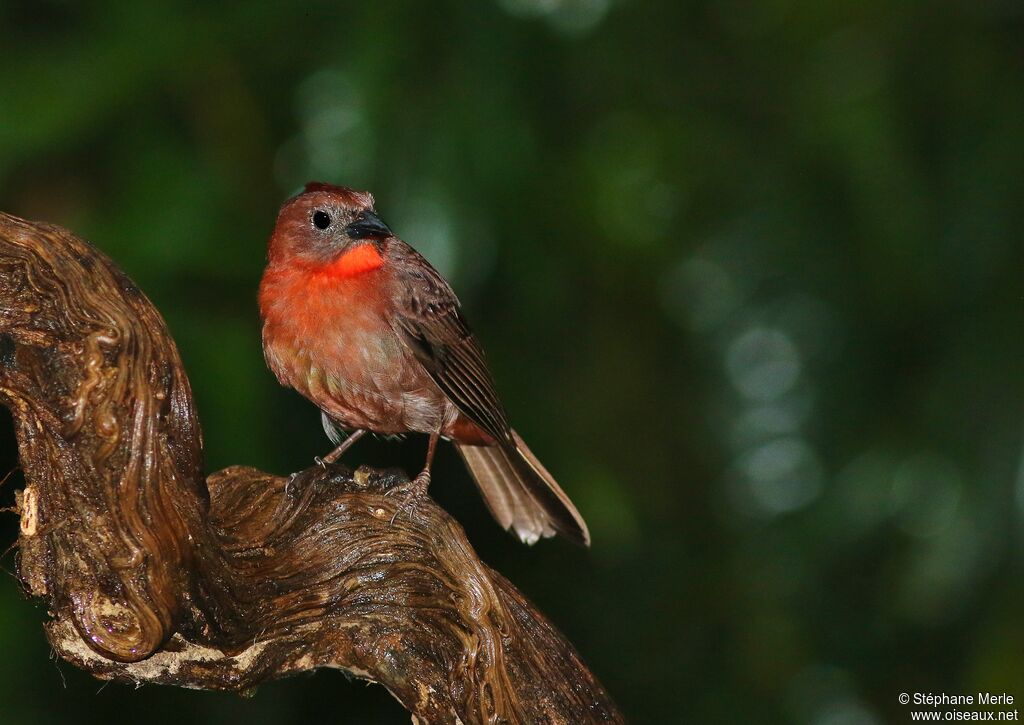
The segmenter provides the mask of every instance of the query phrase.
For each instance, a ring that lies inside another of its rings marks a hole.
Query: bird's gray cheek
[[[330,236],[329,243],[330,252],[337,255],[345,251],[351,243],[349,237],[342,232],[339,232]]]
[[[339,234],[340,235],[325,235],[318,240],[312,250],[317,262],[323,264],[328,263],[338,258],[345,250],[349,242],[347,238]]]

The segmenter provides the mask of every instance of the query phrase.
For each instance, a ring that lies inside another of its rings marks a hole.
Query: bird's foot
[[[413,480],[390,489],[383,495],[388,496],[395,492],[400,492],[406,495],[398,506],[390,522],[393,525],[399,514],[404,510],[408,512],[411,517],[419,501],[426,496],[431,479],[430,470],[423,470]]]

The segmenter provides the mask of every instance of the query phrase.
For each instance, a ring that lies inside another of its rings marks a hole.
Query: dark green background
[[[1022,392],[1024,349],[1024,7],[1016,1],[742,0],[478,0],[473,2],[21,3],[0,0],[0,209],[72,228],[118,260],[165,314],[190,372],[204,426],[209,470],[241,462],[284,473],[303,467],[328,447],[313,407],[277,385],[261,360],[255,293],[277,205],[310,178],[373,190],[381,216],[450,276],[482,340],[515,425],[579,505],[594,534],[591,551],[550,540],[528,550],[495,527],[451,448],[441,450],[432,492],[464,525],[484,559],[509,576],[567,634],[634,722],[799,723],[850,725],[908,721],[898,693],[1004,691],[1024,699]],[[254,698],[100,683],[51,657],[40,627],[45,612],[24,598],[14,578],[0,574],[0,719],[6,724],[135,720],[150,723],[405,723],[409,719],[385,692],[328,671],[262,687]],[[351,461],[418,467],[425,442],[359,444]],[[16,464],[7,418],[0,434],[5,470]],[[5,506],[21,480],[17,473],[0,491]],[[14,539],[15,518],[7,514],[0,544]]]

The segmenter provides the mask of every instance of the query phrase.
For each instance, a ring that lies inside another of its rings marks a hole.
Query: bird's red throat
[[[335,260],[323,266],[316,274],[330,278],[351,278],[379,268],[384,264],[383,258],[374,244],[364,243],[348,250]]]

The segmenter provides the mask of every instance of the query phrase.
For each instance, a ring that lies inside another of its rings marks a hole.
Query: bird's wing
[[[505,411],[498,397],[482,351],[460,310],[458,299],[448,284],[432,266],[414,250],[408,248],[409,257],[403,265],[402,286],[395,327],[434,381],[461,413],[497,440],[511,440],[511,431]]]

